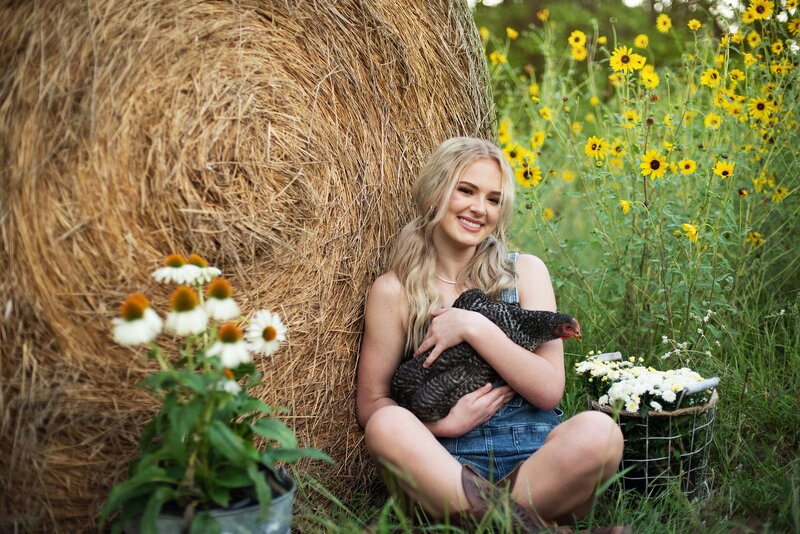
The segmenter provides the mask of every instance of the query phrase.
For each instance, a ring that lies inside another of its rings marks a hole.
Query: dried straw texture
[[[289,325],[290,342],[273,359],[261,362],[267,385],[260,394],[270,404],[287,406],[301,443],[326,449],[339,463],[329,468],[311,467],[329,489],[343,497],[374,475],[354,415],[355,374],[365,291],[385,265],[386,251],[410,211],[409,185],[430,150],[451,135],[489,135],[491,114],[485,60],[466,4],[412,0],[254,1],[135,0],[131,1],[55,0],[0,5],[0,274],[0,410],[2,414],[0,469],[0,529],[71,532],[91,528],[110,485],[121,478],[135,452],[139,430],[157,406],[138,385],[148,367],[141,352],[117,348],[110,340],[110,320],[127,292],[147,292],[157,305],[166,301],[168,289],[157,287],[147,275],[170,252],[198,252],[229,275],[246,312],[262,307],[280,310]]]

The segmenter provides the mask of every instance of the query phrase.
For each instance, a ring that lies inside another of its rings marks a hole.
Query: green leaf
[[[207,490],[208,494],[212,501],[218,505],[223,508],[228,508],[230,501],[230,493],[228,489],[216,484],[212,484],[207,485]]]
[[[251,429],[259,435],[270,440],[274,440],[283,447],[292,449],[297,447],[297,442],[293,431],[287,427],[284,423],[276,419],[263,418],[250,425]]]
[[[164,469],[153,466],[151,466],[135,474],[127,480],[114,486],[111,490],[107,499],[101,511],[101,521],[104,522],[107,515],[126,503],[129,500],[150,492],[157,483],[173,484],[176,482],[166,475]],[[168,486],[160,486],[168,489]]]
[[[259,515],[259,519],[262,520],[266,517],[272,500],[272,492],[267,482],[263,472],[262,473],[254,463],[248,466],[247,471],[251,481],[253,482],[257,497],[261,505],[261,509]]]
[[[207,512],[203,512],[196,515],[193,519],[190,532],[192,534],[220,534],[221,530],[218,521]]]
[[[278,448],[270,451],[269,454],[273,462],[282,462],[290,464],[296,463],[300,459],[305,458],[333,462],[333,459],[325,453],[315,448],[289,449],[284,449]],[[267,453],[262,454],[262,462],[264,457]]]
[[[246,459],[245,449],[240,438],[233,433],[223,422],[216,420],[211,423],[209,430],[209,440],[212,446],[228,459],[236,465],[241,465]]]
[[[185,441],[186,435],[190,433],[195,423],[199,417],[203,407],[202,399],[195,397],[190,403],[183,405],[177,404],[167,413],[170,424],[165,436],[165,441],[173,457],[183,464],[187,462],[188,451]]]
[[[214,483],[227,488],[237,488],[249,486],[251,482],[245,471],[233,467],[229,467],[213,475],[212,479]]]
[[[141,527],[143,532],[157,532],[156,523],[157,518],[164,503],[172,499],[175,495],[175,490],[165,486],[161,486],[154,491],[148,501],[142,516]]]

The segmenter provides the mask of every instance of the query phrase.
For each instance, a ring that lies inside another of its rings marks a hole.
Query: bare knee
[[[616,471],[622,456],[623,446],[623,436],[617,424],[607,415],[601,412],[587,411],[575,415],[562,425],[563,429],[557,427],[554,432],[558,431],[562,432],[561,438],[564,445],[565,462],[577,470],[585,473],[602,471],[603,478],[607,478]]]

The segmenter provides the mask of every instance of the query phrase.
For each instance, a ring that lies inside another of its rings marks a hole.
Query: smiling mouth
[[[483,225],[463,218],[459,218],[460,223],[468,229],[473,230],[475,231],[480,230]]]

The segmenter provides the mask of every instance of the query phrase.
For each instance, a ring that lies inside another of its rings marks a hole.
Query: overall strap
[[[513,287],[507,288],[502,291],[501,296],[501,300],[507,303],[512,304],[519,304],[519,298],[517,289],[516,285]],[[514,266],[520,253],[516,252],[509,252],[509,258]]]

